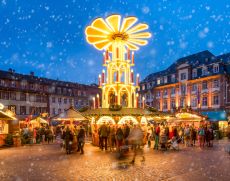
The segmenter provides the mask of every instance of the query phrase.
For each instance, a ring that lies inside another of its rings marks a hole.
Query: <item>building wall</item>
[[[53,80],[49,79],[36,77],[34,74],[28,75],[17,74],[11,70],[9,71],[0,71],[0,102],[5,106],[9,108],[13,111],[19,116],[34,115],[34,114],[38,115],[41,113],[48,112],[52,116],[61,112],[67,109],[71,106],[78,108],[86,106],[92,106],[90,100],[98,94],[101,94],[101,92],[97,85],[87,85],[75,83],[60,81]]]

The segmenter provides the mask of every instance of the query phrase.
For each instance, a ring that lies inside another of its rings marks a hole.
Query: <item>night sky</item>
[[[28,74],[31,70],[38,76],[68,81],[78,82],[87,84],[96,82],[98,74],[102,71],[102,53],[97,50],[91,45],[87,44],[85,38],[84,29],[96,18],[100,16],[104,18],[111,14],[118,13],[124,16],[137,16],[140,22],[148,23],[153,37],[150,39],[149,44],[141,48],[136,54],[136,63],[135,72],[140,74],[142,79],[149,74],[166,68],[177,59],[184,56],[204,50],[208,50],[217,55],[230,52],[230,0],[196,0],[192,1],[180,0],[76,0],[0,0],[0,70],[7,70],[12,67],[18,73]]]

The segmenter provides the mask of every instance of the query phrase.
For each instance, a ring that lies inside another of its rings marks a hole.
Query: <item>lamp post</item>
[[[95,97],[93,97],[93,109],[95,109]]]
[[[97,107],[98,109],[100,105],[99,98],[99,94],[97,94]]]
[[[142,100],[142,107],[144,110],[145,106],[145,97],[143,95]]]

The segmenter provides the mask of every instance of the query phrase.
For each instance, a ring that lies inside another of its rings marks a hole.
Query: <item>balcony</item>
[[[208,89],[203,89],[202,88],[201,93],[208,93]]]
[[[201,106],[201,109],[208,109],[208,106]]]
[[[171,93],[171,97],[174,98],[176,96],[174,92],[172,95]]]
[[[220,105],[218,104],[216,105],[212,105],[212,108],[220,108]]]
[[[220,87],[213,87],[212,89],[211,87],[211,92],[213,92],[220,91]]]
[[[191,93],[192,95],[196,95],[197,94],[197,90],[192,90]]]
[[[168,98],[168,94],[164,95],[163,94],[163,98]]]

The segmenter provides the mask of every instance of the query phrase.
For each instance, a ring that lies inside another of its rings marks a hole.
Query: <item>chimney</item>
[[[34,76],[34,72],[32,70],[30,73],[31,76]]]

